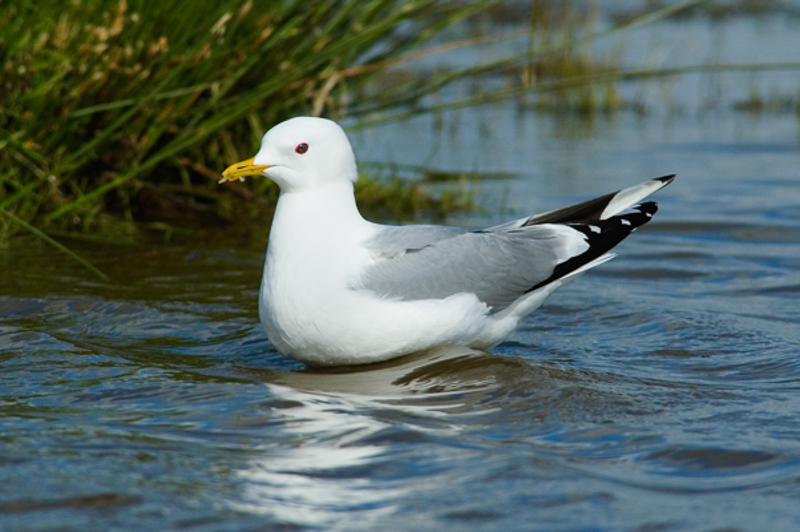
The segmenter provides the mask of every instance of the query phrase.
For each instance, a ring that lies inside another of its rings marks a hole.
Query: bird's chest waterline
[[[355,303],[363,296],[353,289],[350,281],[353,277],[352,265],[346,260],[330,258],[321,253],[295,249],[285,255],[275,252],[268,256],[262,283],[259,306],[261,320],[270,341],[282,352],[290,353],[304,360],[313,360],[322,353],[345,351],[350,338],[357,336],[364,321],[360,306]]]
[[[369,261],[368,254],[360,244],[363,238],[358,228],[342,224],[308,223],[307,218],[295,221],[291,238],[284,238],[289,232],[273,232],[268,248],[261,290],[260,308],[262,321],[271,340],[277,344],[283,341],[288,349],[295,351],[300,347],[296,343],[313,343],[316,336],[325,337],[324,331],[339,330],[350,320],[347,316],[348,302],[352,295],[352,287],[365,263]]]

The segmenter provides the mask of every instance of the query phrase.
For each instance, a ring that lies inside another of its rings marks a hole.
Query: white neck
[[[285,193],[282,192],[277,203],[270,235],[270,245],[277,238],[287,237],[296,240],[299,232],[306,233],[305,228],[312,235],[350,228],[365,223],[358,210],[355,201],[352,182],[346,181],[329,184],[323,187]],[[275,228],[291,223],[291,230],[283,233]]]
[[[281,194],[277,204],[270,235],[266,265],[272,275],[288,273],[285,269],[293,271],[295,279],[299,278],[296,274],[302,272],[308,276],[307,283],[319,282],[318,276],[329,277],[326,273],[335,270],[348,272],[361,243],[372,235],[374,226],[363,219],[357,208],[353,194],[353,184],[348,181],[332,183],[323,187]],[[331,257],[340,257],[340,264],[331,263]]]

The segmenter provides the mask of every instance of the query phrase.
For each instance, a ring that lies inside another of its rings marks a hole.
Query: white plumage
[[[358,172],[351,147],[343,130],[333,121],[302,116],[276,125],[264,137],[260,151],[254,158],[232,166],[223,173],[223,181],[261,173],[278,184],[281,190],[271,230],[259,302],[260,317],[269,339],[278,350],[311,365],[364,364],[444,345],[460,345],[483,349],[492,347],[511,335],[524,317],[541,305],[555,289],[592,267],[613,258],[608,251],[656,212],[655,203],[631,206],[672,181],[673,176],[659,178],[592,201],[479,231],[437,226],[384,226],[364,220],[357,209],[352,189]]]

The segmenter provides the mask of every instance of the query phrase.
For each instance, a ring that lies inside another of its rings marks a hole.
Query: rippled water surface
[[[512,338],[488,353],[454,348],[360,369],[312,371],[276,352],[259,329],[256,299],[266,241],[258,237],[244,243],[215,232],[156,246],[73,245],[113,278],[113,283],[97,282],[64,257],[33,241],[0,253],[0,527],[4,530],[684,530],[797,530],[800,526],[800,139],[797,116],[721,113],[639,117],[626,115],[587,121],[517,113],[512,106],[497,106],[444,117],[458,124],[437,135],[425,118],[352,136],[360,157],[434,166],[511,173],[511,178],[475,184],[484,212],[453,220],[478,226],[581,200],[666,173],[678,173],[678,180],[656,196],[661,209],[655,220],[618,247],[619,257],[557,292]]]

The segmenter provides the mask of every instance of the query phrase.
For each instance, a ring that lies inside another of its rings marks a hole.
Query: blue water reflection
[[[482,171],[503,175],[472,184],[483,211],[455,216],[451,221],[477,227],[552,208],[675,171],[679,179],[655,198],[661,205],[656,219],[620,246],[619,257],[560,290],[508,341],[487,353],[453,348],[360,369],[312,371],[273,350],[259,328],[256,301],[265,244],[260,235],[244,243],[206,233],[165,246],[110,246],[75,243],[73,247],[115,279],[113,285],[90,280],[81,268],[33,240],[0,252],[0,528],[4,530],[102,529],[147,530],[797,530],[800,525],[800,234],[800,123],[794,113],[750,115],[733,111],[621,113],[587,121],[500,105],[413,120],[352,135],[359,158],[401,164],[426,164],[439,170]],[[796,24],[782,20],[770,27],[768,16],[760,21],[768,33],[790,28],[787,42],[797,41]],[[683,87],[675,96],[682,101],[692,89]]]

